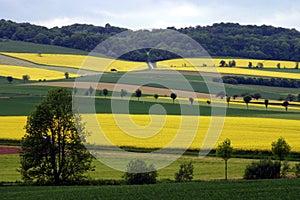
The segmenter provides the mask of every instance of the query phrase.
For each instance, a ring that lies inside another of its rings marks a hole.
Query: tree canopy
[[[287,29],[264,25],[260,26],[252,25],[241,25],[237,23],[217,23],[210,26],[202,26],[188,27],[177,29],[174,27],[168,27],[167,29],[178,31],[189,36],[201,44],[206,51],[212,56],[225,57],[237,57],[255,59],[290,60],[300,61],[300,32],[295,29]],[[112,26],[108,23],[103,27],[84,24],[75,24],[68,26],[64,26],[60,28],[56,27],[49,29],[45,27],[33,25],[28,23],[17,23],[7,20],[2,19],[0,22],[0,38],[61,46],[90,51],[96,47],[101,42],[113,35],[129,29]],[[151,55],[146,55],[149,50],[141,49],[124,54],[121,59],[140,61],[154,61],[179,57],[171,52],[155,49],[151,50]],[[120,40],[115,44],[126,48],[126,40],[123,45]],[[161,37],[160,32],[151,31]],[[170,39],[176,41],[176,38],[169,38]],[[112,50],[117,47],[111,47]]]
[[[80,116],[74,116],[72,112],[72,99],[71,92],[66,89],[56,88],[49,91],[47,96],[41,103],[37,105],[35,109],[27,119],[27,123],[25,127],[26,133],[22,139],[20,156],[21,168],[20,170],[22,178],[25,182],[40,184],[52,184],[57,185],[66,184],[70,184],[78,182],[85,178],[84,173],[87,171],[92,169],[92,163],[93,157],[84,146],[82,142],[87,134],[83,125],[80,121]]]

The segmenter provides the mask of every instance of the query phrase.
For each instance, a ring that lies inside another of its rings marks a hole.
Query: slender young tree
[[[174,103],[174,102],[177,97],[178,96],[174,93],[170,93],[172,94],[170,96],[173,101],[173,105]]]
[[[142,91],[139,89],[138,88],[135,92],[135,95],[138,99],[139,102],[139,99],[142,95]]]
[[[268,99],[265,99],[264,103],[266,108],[267,109],[268,109],[269,101]]]
[[[231,146],[231,142],[229,138],[225,139],[221,144],[219,144],[216,150],[216,152],[217,156],[222,158],[224,160],[225,164],[225,180],[227,180],[228,174],[228,163],[227,163],[229,159],[230,159],[232,155],[233,149]]]
[[[249,96],[245,96],[243,99],[246,104],[248,110],[248,105],[252,99],[251,96],[247,95]]]
[[[103,94],[105,97],[105,99],[108,94],[108,90],[107,89],[103,89]]]
[[[154,95],[155,100],[156,102],[159,97],[159,95],[158,94],[154,94]]]

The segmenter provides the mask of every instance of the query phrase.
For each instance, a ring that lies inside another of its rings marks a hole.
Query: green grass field
[[[211,155],[200,160],[196,155],[198,152],[187,152],[194,155],[185,155],[167,167],[158,171],[158,184],[145,186],[84,186],[44,187],[22,186],[6,186],[0,187],[0,193],[1,199],[99,199],[200,199],[299,199],[300,187],[300,179],[261,180],[257,181],[236,180],[224,181],[224,161]],[[0,116],[27,116],[46,95],[48,90],[54,87],[46,86],[25,85],[22,80],[15,79],[12,84],[7,83],[6,77],[0,77]],[[240,98],[238,102],[231,102],[227,111],[227,116],[233,117],[291,119],[300,120],[299,104],[292,105],[287,113],[282,106],[271,107],[267,110],[262,106],[258,106],[260,102],[250,103],[248,111]],[[87,52],[67,48],[13,41],[0,42],[0,52],[48,53],[86,55]],[[155,101],[152,94],[144,94],[138,102],[134,95],[130,97],[129,109],[131,114],[148,114],[150,107],[157,103],[161,104],[165,109],[168,115],[181,115],[180,106],[176,100],[174,105],[168,95]],[[262,97],[276,100],[291,94],[298,95],[300,89],[250,85],[235,85],[225,84],[226,93],[232,95],[246,93],[261,93]],[[146,80],[151,81],[147,86],[162,88],[164,84],[171,85],[171,89],[185,89],[183,81],[178,80],[177,76],[163,72],[153,74],[145,73],[128,73],[128,79],[122,83],[131,84],[137,84]],[[246,159],[246,157],[260,158],[260,153],[265,153],[264,157],[269,156],[269,152],[252,152],[241,152],[228,162],[228,179],[242,179],[245,167],[256,159]],[[17,170],[20,166],[19,155],[0,155],[0,182],[10,182],[21,181],[21,176]],[[98,161],[93,161],[96,167],[94,171],[87,173],[90,178],[98,180],[122,180],[123,172],[112,169]],[[192,160],[194,164],[194,182],[181,184],[169,183],[174,180],[174,173],[178,171],[180,164]],[[197,92],[208,93],[208,89],[204,78],[188,72],[182,76],[189,81],[193,89]],[[111,104],[110,97],[105,98],[96,91],[95,107],[97,113],[111,113]],[[100,82],[117,83],[125,73],[104,73]],[[206,99],[199,102],[201,116],[209,116],[212,108],[207,104]],[[274,71],[287,72],[295,74],[299,72],[292,69],[269,69],[261,69],[261,71]],[[196,105],[191,105],[185,100],[186,109],[194,109]],[[299,160],[299,152],[296,152],[291,160]],[[209,79],[208,83],[222,90],[218,85]],[[71,82],[75,79],[69,79],[60,81]],[[294,166],[295,162],[291,161],[289,165]],[[35,63],[31,63],[33,67],[38,67]],[[253,122],[253,127],[257,126],[257,122]],[[51,68],[50,66],[41,66],[39,67]],[[80,80],[89,81],[85,77]],[[61,71],[69,70],[62,67]],[[144,152],[144,149],[134,149]],[[288,175],[294,175],[290,171]],[[120,97],[117,101],[122,102]],[[158,80],[162,85],[157,84]]]
[[[52,199],[62,199],[66,200],[71,199],[181,199],[235,199],[254,199],[258,200],[273,199],[298,199],[300,191],[300,179],[278,179],[280,180],[238,181],[205,181],[186,183],[166,183],[151,185],[115,186],[74,186],[70,187],[66,186],[60,187],[46,187],[22,186],[18,187],[14,186],[8,187],[0,187],[1,200],[11,200],[33,199],[37,200]]]

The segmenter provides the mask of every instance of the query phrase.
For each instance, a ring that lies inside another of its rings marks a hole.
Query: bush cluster
[[[266,160],[261,160],[257,162],[252,162],[251,164],[246,167],[244,177],[246,179],[269,179],[280,178],[280,172],[281,166],[280,162],[276,161]]]

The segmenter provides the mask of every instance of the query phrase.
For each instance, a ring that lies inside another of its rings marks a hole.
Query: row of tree
[[[258,78],[254,77],[234,76],[224,76],[221,78],[213,78],[213,81],[216,82],[221,82],[229,84],[238,84],[255,85],[272,86],[277,87],[296,88],[300,88],[300,80],[283,78],[264,78],[260,77]]]
[[[168,29],[178,31],[189,36],[201,44],[206,51],[212,56],[225,57],[236,57],[256,59],[289,60],[300,61],[300,32],[295,29],[276,28],[271,26],[261,25],[263,26],[248,25],[246,26],[233,23],[220,23],[209,26],[203,26],[189,27],[177,29],[173,27],[168,27]],[[0,22],[0,38],[62,46],[89,51],[95,48],[101,42],[113,35],[129,29],[112,26],[106,23],[105,27],[82,24],[76,24],[68,26],[64,26],[60,28],[56,27],[49,29],[45,27],[33,25],[26,23],[17,23],[2,19]],[[149,49],[136,50],[122,56],[123,59],[142,61],[148,61],[150,56],[152,61],[174,58],[179,56],[167,51],[155,50],[148,55]],[[107,51],[122,48],[127,48],[127,41],[120,40],[113,44]],[[172,41],[176,41],[176,35],[168,35],[168,40]],[[153,43],[153,41],[147,41],[147,38],[134,38],[141,40],[143,43],[148,42]],[[157,34],[157,37],[162,37],[161,32],[152,31],[152,34]],[[165,45],[163,42],[156,47]],[[173,47],[179,49],[182,47]]]
[[[271,146],[271,150],[274,158],[279,160],[279,163],[268,160],[262,160],[258,162],[253,162],[246,167],[245,171],[244,178],[249,179],[275,178],[284,177],[290,168],[287,162],[283,162],[290,152],[291,148],[289,144],[284,140],[281,136],[277,141],[272,142]],[[233,147],[231,145],[231,141],[227,138],[221,143],[217,146],[216,155],[224,160],[225,164],[225,178],[227,181],[228,173],[228,160],[231,158],[234,151]],[[295,174],[298,178],[300,176],[300,163],[296,164]],[[282,165],[282,170],[281,168]]]

